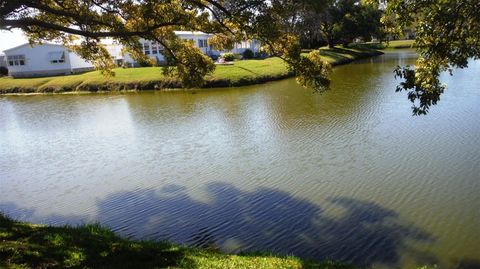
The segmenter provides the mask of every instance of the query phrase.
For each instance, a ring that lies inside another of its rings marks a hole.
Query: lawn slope
[[[125,69],[119,68],[114,70],[116,75],[112,77],[105,77],[97,71],[74,75],[39,78],[28,78],[14,79],[10,77],[0,78],[0,94],[19,93],[76,92],[116,91],[129,90],[153,90],[181,88],[180,82],[175,78],[163,76],[160,67],[146,67]],[[232,65],[221,65],[217,67],[214,73],[206,78],[205,88],[220,87],[231,87],[257,84],[294,76],[287,69],[283,61],[278,58],[269,58],[262,60],[253,60],[237,61]],[[378,51],[366,48],[339,48],[321,49],[321,53],[327,61],[333,65],[344,64],[360,58],[371,57],[382,53]]]

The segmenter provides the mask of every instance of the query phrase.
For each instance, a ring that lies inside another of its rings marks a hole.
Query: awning
[[[65,59],[64,52],[65,51],[57,51],[55,52],[49,52],[48,54],[50,62],[51,61],[63,61]]]

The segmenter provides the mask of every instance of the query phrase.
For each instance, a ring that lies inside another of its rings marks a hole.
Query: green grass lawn
[[[394,49],[396,49],[415,48],[414,40],[395,40],[393,41],[380,43],[376,42],[371,42],[355,44],[351,44],[350,43],[349,48],[363,49],[375,49],[379,50]]]
[[[389,42],[387,48],[392,49],[410,48],[413,48],[414,46],[414,40],[395,40]]]
[[[237,82],[243,79],[253,78],[257,78],[261,76],[287,76],[288,72],[286,66],[283,61],[279,58],[269,58],[262,60],[250,60],[238,61],[234,62],[234,65],[220,65],[216,67],[216,69],[212,75],[207,77],[207,80],[229,80],[233,82]]]
[[[163,242],[141,241],[128,240],[117,236],[109,230],[96,225],[87,225],[76,227],[54,227],[38,225],[13,221],[0,213],[0,268],[140,268],[144,269],[151,268],[217,268],[221,269],[228,268],[236,269],[249,268],[275,269],[288,268],[347,269],[354,267],[330,261],[319,263],[303,261],[294,257],[279,257],[271,255],[254,254],[236,255],[228,255],[212,249],[203,249],[186,247]]]
[[[120,68],[114,69],[115,77],[105,77],[98,71],[94,71],[86,73],[66,76],[59,76],[40,78],[20,78],[14,79],[10,77],[6,77],[0,78],[0,93],[66,92],[77,91],[101,91],[124,90],[147,90],[169,88],[180,88],[181,84],[177,79],[163,76],[160,67],[147,67],[143,68],[132,68],[124,69]],[[232,65],[218,65],[213,74],[206,77],[206,83],[203,87],[227,87],[248,85],[285,78],[294,75],[289,73],[283,61],[278,58],[269,58],[262,60],[251,60],[237,61]],[[367,48],[322,48],[321,52],[325,59],[334,65],[347,63],[359,58],[379,55],[378,51]]]

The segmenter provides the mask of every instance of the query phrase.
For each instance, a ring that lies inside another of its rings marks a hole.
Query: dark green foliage
[[[338,1],[331,1],[326,5],[311,6],[302,13],[301,18],[302,23],[299,27],[299,35],[301,36],[302,44],[306,47],[310,48],[321,45],[327,44],[332,47],[338,44],[349,44],[356,38],[362,38],[366,41],[370,40],[372,36],[379,37],[382,35],[382,25],[380,21],[382,11],[378,8],[378,4],[374,4],[367,1],[353,0],[340,0]]]
[[[243,55],[243,59],[251,59],[255,57],[254,52],[252,50],[248,49],[247,49],[243,52],[242,57]]]
[[[0,66],[0,76],[7,76],[8,74],[8,69],[6,67]]]
[[[339,0],[326,11],[330,13],[331,18],[330,20],[334,44],[349,44],[356,38],[362,38],[366,41],[370,40],[371,36],[377,36],[381,28],[380,17],[381,19],[381,11],[375,5],[362,4],[362,1],[356,0]],[[331,44],[332,40],[328,43]]]

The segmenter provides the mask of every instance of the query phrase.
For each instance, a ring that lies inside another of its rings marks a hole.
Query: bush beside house
[[[6,67],[2,66],[0,66],[0,77],[3,76],[7,76],[8,74],[8,69]]]
[[[221,56],[221,58],[228,62],[235,61],[233,60],[237,59],[237,56],[233,53],[223,53]]]

